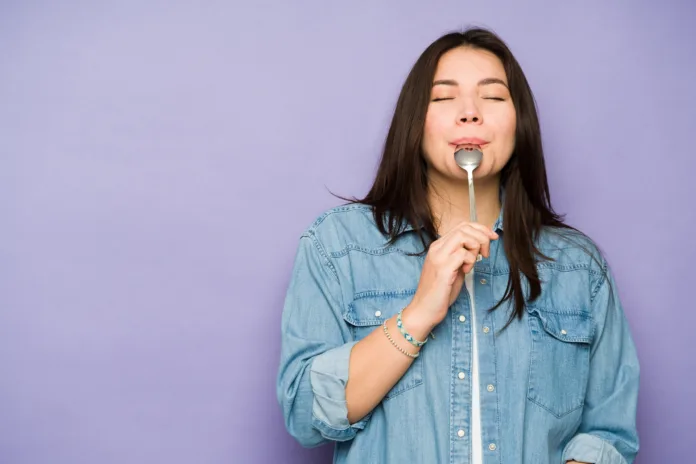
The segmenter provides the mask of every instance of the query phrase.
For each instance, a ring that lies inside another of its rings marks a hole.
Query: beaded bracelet
[[[416,340],[413,336],[409,334],[403,326],[402,319],[402,314],[403,310],[400,310],[397,316],[397,320],[396,324],[404,338],[408,341],[413,345],[417,347],[422,347],[428,340],[426,336],[425,341],[420,341]]]
[[[417,353],[413,354],[408,352],[399,346],[398,346],[389,333],[387,327],[387,321],[385,321],[383,325],[383,330],[385,334],[393,346],[399,350],[402,353],[414,359],[419,357],[420,353]]]

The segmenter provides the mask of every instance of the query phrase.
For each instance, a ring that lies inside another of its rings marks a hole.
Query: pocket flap
[[[594,325],[592,317],[588,314],[581,312],[574,312],[560,313],[547,310],[532,306],[528,308],[529,312],[539,319],[543,328],[548,334],[561,341],[573,343],[591,343],[594,336]]]
[[[386,320],[395,315],[409,304],[413,298],[414,292],[372,292],[359,293],[349,305],[343,316],[347,322],[356,327],[375,326],[381,325]]]

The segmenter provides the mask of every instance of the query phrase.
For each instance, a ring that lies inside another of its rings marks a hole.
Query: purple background
[[[687,1],[616,2],[464,1],[262,2],[27,2],[16,0],[0,4],[0,440],[0,460],[3,464],[246,463],[329,463],[331,449],[303,450],[286,434],[275,396],[280,314],[299,233],[325,208],[341,203],[326,191],[359,196],[369,187],[399,88],[418,54],[439,34],[471,24],[491,26],[508,42],[524,68],[538,99],[554,205],[600,244],[613,266],[642,363],[639,415],[642,449],[637,463],[682,463],[693,459],[693,432],[696,428],[693,291],[696,282],[694,150],[696,143],[696,5]]]

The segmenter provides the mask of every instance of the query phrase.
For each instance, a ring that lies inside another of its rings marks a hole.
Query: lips
[[[449,144],[455,148],[455,151],[461,149],[473,150],[474,149],[480,149],[489,143],[488,141],[483,139],[472,137],[466,137],[457,139],[450,142]]]
[[[465,137],[454,140],[449,143],[456,146],[459,145],[471,144],[478,145],[483,145],[489,143],[488,141],[480,138],[472,137]]]

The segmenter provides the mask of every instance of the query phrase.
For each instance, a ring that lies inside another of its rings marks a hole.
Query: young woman
[[[288,431],[305,447],[335,442],[335,463],[582,463],[620,464],[632,462],[638,451],[636,412],[639,366],[634,345],[607,263],[589,238],[564,223],[551,207],[538,120],[532,93],[520,66],[502,40],[488,30],[472,29],[440,37],[423,52],[408,76],[399,97],[374,184],[366,197],[324,212],[301,236],[282,317],[282,348],[277,391]],[[454,153],[461,149],[481,149],[484,159],[474,172],[478,222],[469,222],[468,174],[455,163]]]

